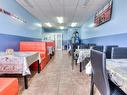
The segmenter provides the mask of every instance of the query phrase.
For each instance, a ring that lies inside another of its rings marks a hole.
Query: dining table
[[[80,72],[82,72],[82,63],[86,58],[90,58],[90,53],[91,49],[76,49],[75,54],[74,52],[75,57],[77,54],[77,57],[78,55],[77,64],[80,64]]]
[[[37,63],[38,65],[38,73],[40,73],[40,68],[41,58],[39,53],[37,52],[15,52],[11,55],[7,55],[6,52],[0,52],[0,75],[7,74],[11,75],[14,74],[19,74],[23,76],[24,78],[25,89],[29,88],[28,87],[28,81],[27,76],[30,75],[31,75],[30,66],[31,65],[35,62],[38,61]]]
[[[106,59],[106,67],[109,77],[109,79],[123,91],[127,94],[127,59]]]

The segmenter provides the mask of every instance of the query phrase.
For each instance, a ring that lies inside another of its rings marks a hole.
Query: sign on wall
[[[113,1],[111,0],[112,1],[108,2],[108,5],[107,3],[105,7],[104,5],[104,8],[97,12],[96,11],[94,22],[96,27],[97,26],[98,26],[110,20],[111,18],[112,9],[112,5]]]
[[[21,22],[25,23],[27,22],[23,19],[14,14],[11,13],[1,8],[0,9],[0,13],[2,13],[9,16],[14,19]]]

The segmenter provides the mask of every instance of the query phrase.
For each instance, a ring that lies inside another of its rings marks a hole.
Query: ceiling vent
[[[34,7],[29,0],[24,0],[24,1],[30,8],[34,8]]]

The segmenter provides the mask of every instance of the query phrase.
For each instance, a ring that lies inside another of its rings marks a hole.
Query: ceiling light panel
[[[48,27],[52,27],[51,23],[48,22],[44,24],[48,26]]]
[[[64,26],[60,26],[60,29],[63,30],[64,28]]]
[[[71,27],[76,27],[77,25],[76,21],[75,23],[74,21],[71,25]]]
[[[61,24],[64,23],[64,21],[63,17],[57,17],[58,24],[59,23]]]

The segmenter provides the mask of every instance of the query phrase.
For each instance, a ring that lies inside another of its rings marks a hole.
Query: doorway
[[[55,45],[56,50],[62,50],[62,33],[55,33],[55,44],[56,46]]]

